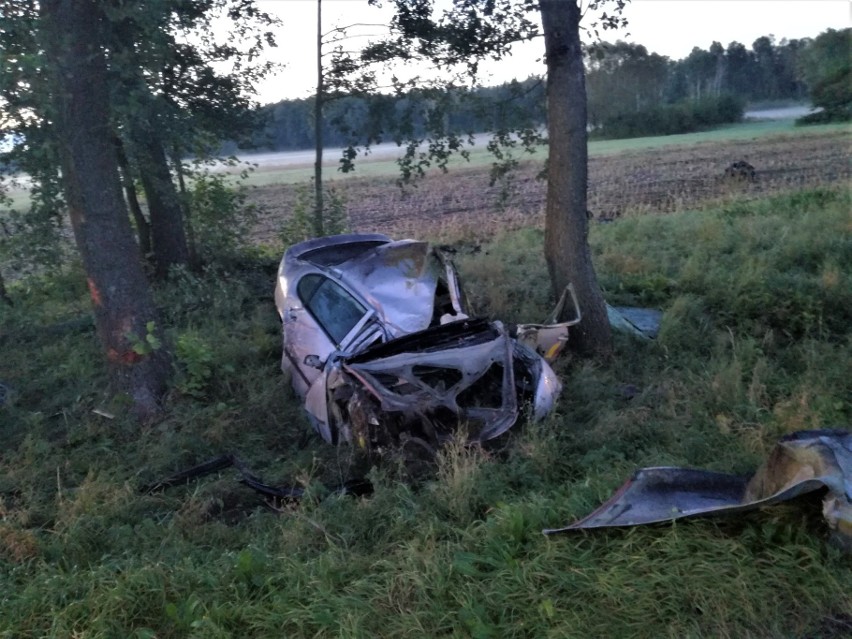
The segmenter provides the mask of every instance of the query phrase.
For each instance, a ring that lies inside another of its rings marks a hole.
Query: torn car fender
[[[516,337],[518,341],[532,349],[549,363],[553,362],[563,350],[568,341],[570,328],[580,323],[582,316],[573,285],[569,284],[564,290],[554,309],[545,323],[539,324],[519,324],[516,328]],[[562,317],[569,300],[573,308],[572,319],[565,321],[557,321]]]
[[[539,375],[534,397],[533,414],[534,421],[541,421],[552,411],[561,392],[563,387],[561,382],[555,371],[551,368],[547,362],[541,362],[541,371]]]

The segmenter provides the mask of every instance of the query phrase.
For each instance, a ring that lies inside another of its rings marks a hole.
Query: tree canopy
[[[841,30],[830,29],[817,37],[810,46],[804,50],[801,62],[802,74],[809,87],[813,106],[822,108],[824,113],[814,118],[818,120],[847,120],[852,118],[852,27]]]
[[[179,194],[174,179],[184,188],[181,154],[209,152],[223,137],[249,131],[252,84],[271,68],[256,57],[262,47],[274,45],[271,19],[251,0],[128,0],[110,3],[93,0],[25,0],[5,6],[0,16],[0,48],[4,73],[0,74],[0,104],[4,105],[0,136],[13,142],[0,164],[6,172],[24,172],[32,183],[30,210],[16,216],[5,216],[0,245],[4,255],[19,254],[25,269],[48,257],[57,266],[65,262],[45,239],[56,238],[67,210],[89,286],[97,327],[116,390],[127,392],[140,416],[151,415],[169,370],[167,352],[149,294],[139,248],[151,245],[157,274],[165,276],[173,265],[187,265],[190,256],[183,224],[188,210],[186,193]],[[138,179],[147,199],[147,220],[139,207],[135,192]],[[232,25],[223,38],[217,37],[214,20],[227,19]],[[138,241],[134,243],[127,205],[133,209]]]

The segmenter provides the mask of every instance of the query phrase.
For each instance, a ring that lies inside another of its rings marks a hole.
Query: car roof
[[[429,257],[431,251],[428,243],[411,240],[392,240],[383,234],[351,234],[309,240],[293,246],[285,254],[281,274],[296,280],[311,272],[323,272],[346,286],[376,312],[392,335],[396,336],[425,329],[433,319],[435,295],[439,274]]]

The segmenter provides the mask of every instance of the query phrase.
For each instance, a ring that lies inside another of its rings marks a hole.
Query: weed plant
[[[349,222],[346,209],[346,200],[333,188],[325,188],[323,194],[324,205],[322,213],[318,214],[315,198],[314,180],[310,179],[306,184],[301,184],[295,190],[295,199],[291,216],[284,224],[279,234],[280,242],[287,246],[321,235],[320,229],[324,230],[326,235],[335,235],[344,233],[349,230]]]
[[[487,449],[452,444],[442,451],[433,476],[417,484],[401,482],[390,466],[367,469],[376,491],[370,499],[334,496],[325,487],[362,471],[351,449],[329,447],[312,434],[279,369],[280,329],[271,297],[276,260],[256,255],[209,268],[204,274],[178,273],[157,295],[177,363],[165,421],[140,429],[108,395],[78,272],[21,280],[10,287],[15,307],[0,306],[0,380],[10,391],[0,410],[0,637],[478,637],[847,637],[852,627],[852,561],[830,545],[817,503],[807,499],[731,519],[693,520],[643,528],[595,531],[545,538],[541,532],[589,513],[639,466],[672,464],[745,474],[756,467],[780,435],[804,428],[847,427],[850,423],[852,252],[849,191],[821,190],[662,217],[635,216],[592,227],[591,239],[602,284],[611,303],[655,306],[666,311],[660,337],[648,344],[620,334],[612,361],[562,360],[557,367],[566,388],[554,414],[542,423],[522,425]],[[460,249],[457,258],[477,310],[510,321],[543,319],[552,303],[537,229],[504,234],[472,255]],[[140,488],[222,452],[234,452],[270,484],[297,483],[309,489],[302,503],[267,506],[228,471],[150,495]]]

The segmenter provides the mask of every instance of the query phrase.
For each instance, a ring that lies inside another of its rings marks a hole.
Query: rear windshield
[[[307,261],[320,266],[334,266],[342,263],[360,255],[365,252],[376,247],[387,243],[387,240],[373,240],[334,245],[318,248],[299,255],[299,259]]]

